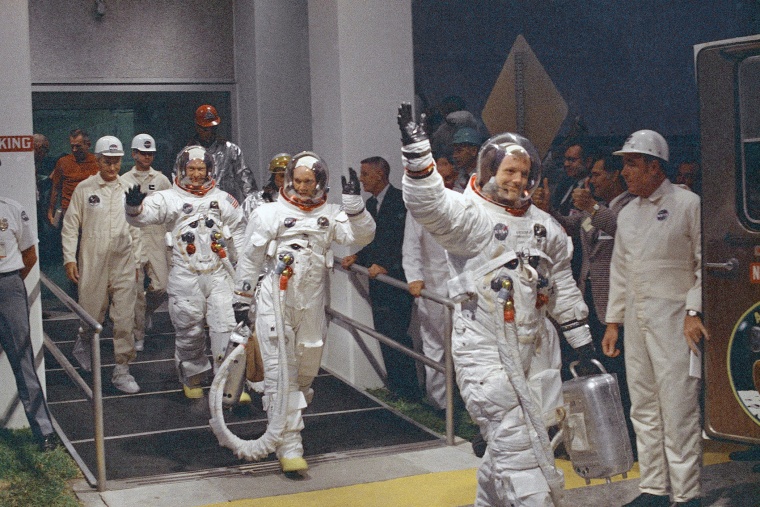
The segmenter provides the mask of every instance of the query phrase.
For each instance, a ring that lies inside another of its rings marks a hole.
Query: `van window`
[[[737,172],[737,189],[740,194],[737,202],[740,208],[738,212],[744,223],[751,229],[760,231],[760,56],[753,56],[743,60],[739,66],[739,117],[741,137],[741,171]]]

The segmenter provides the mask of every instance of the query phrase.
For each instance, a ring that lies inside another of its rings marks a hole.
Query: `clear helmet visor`
[[[520,207],[529,202],[533,193],[540,183],[542,171],[541,161],[537,151],[530,141],[526,138],[517,134],[509,133],[502,133],[488,139],[480,148],[477,161],[477,172],[475,184],[478,190],[483,197],[498,204],[513,207]]]
[[[175,162],[174,172],[176,176],[177,184],[182,188],[190,191],[207,189],[214,185],[212,177],[214,165],[214,160],[210,153],[202,146],[189,146],[180,151]],[[199,178],[196,171],[188,171],[188,165],[195,167],[199,166],[198,161],[202,162],[206,166],[205,176]]]
[[[327,165],[316,153],[306,151],[293,156],[286,168],[282,190],[285,197],[292,201],[302,204],[320,204],[325,202],[328,189],[329,175]]]

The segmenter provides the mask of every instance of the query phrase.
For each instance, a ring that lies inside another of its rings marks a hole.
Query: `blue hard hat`
[[[474,128],[468,127],[464,127],[457,130],[454,135],[452,140],[452,144],[468,144],[476,146],[480,146],[482,142],[481,136]]]

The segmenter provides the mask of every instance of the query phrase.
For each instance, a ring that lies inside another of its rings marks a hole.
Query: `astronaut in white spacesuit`
[[[234,270],[233,263],[242,246],[244,227],[239,203],[230,194],[217,188],[215,180],[211,178],[214,163],[211,156],[202,146],[189,146],[180,151],[175,164],[175,179],[173,188],[147,195],[134,185],[127,194],[125,209],[128,223],[140,227],[152,224],[165,224],[167,228],[167,242],[172,250],[172,264],[167,288],[170,318],[176,331],[175,346],[175,361],[186,398],[203,398],[201,382],[212,367],[205,353],[205,338],[204,323],[208,324],[214,367],[218,367],[224,356],[231,333],[237,324],[232,306]]]
[[[541,165],[537,151],[526,138],[513,134],[494,135],[480,148],[476,174],[471,177],[463,195],[445,189],[432,157],[425,129],[413,121],[410,104],[401,104],[398,120],[402,135],[402,153],[405,169],[403,184],[404,200],[411,215],[446,248],[452,279],[448,285],[450,298],[468,297],[455,308],[452,339],[452,350],[458,385],[470,415],[477,422],[488,445],[478,476],[478,488],[475,506],[548,506],[559,502],[564,479],[555,465],[546,429],[545,399],[560,387],[559,371],[549,366],[555,348],[545,315],[549,314],[560,324],[565,336],[587,364],[596,355],[586,321],[587,308],[571,274],[572,243],[553,217],[531,205],[530,197],[540,181]]]
[[[300,431],[304,427],[301,413],[313,396],[311,384],[319,369],[327,327],[324,310],[326,304],[328,273],[333,264],[332,243],[362,247],[370,243],[374,237],[375,222],[363,206],[356,172],[349,168],[349,180],[343,179],[342,205],[327,202],[328,171],[325,162],[315,153],[303,152],[294,156],[286,168],[284,184],[278,201],[255,208],[249,220],[247,244],[237,264],[235,290],[237,303],[236,316],[246,315],[260,273],[264,272],[258,297],[255,319],[255,335],[258,340],[264,365],[264,391],[263,402],[271,425],[273,408],[278,392],[288,394],[287,419],[276,452],[284,472],[301,472],[309,467],[304,459]],[[289,376],[287,390],[277,384],[278,370],[278,328],[283,329],[289,348],[287,352]]]

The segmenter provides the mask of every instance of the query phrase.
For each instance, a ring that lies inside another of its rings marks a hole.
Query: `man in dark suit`
[[[377,275],[384,274],[406,283],[402,263],[402,251],[406,214],[401,190],[389,184],[390,165],[381,157],[370,157],[361,161],[360,180],[364,191],[373,194],[366,202],[367,209],[376,221],[376,231],[374,240],[356,254],[345,257],[341,265],[348,269],[354,262],[368,268],[370,279],[369,287],[374,325],[376,330],[408,348],[413,348],[412,338],[407,333],[411,317],[413,297],[407,292],[376,280]],[[380,343],[387,374],[387,385],[390,391],[404,398],[418,401],[422,396],[413,358]]]
[[[565,174],[557,183],[556,187],[551,194],[551,208],[561,216],[568,217],[579,214],[579,210],[573,205],[572,195],[574,190],[587,186],[588,178],[594,158],[586,145],[580,142],[572,142],[566,149],[564,155],[564,164]],[[582,249],[579,235],[574,233],[571,237],[573,243],[574,253],[571,264],[574,279],[578,280],[580,276],[581,264],[582,260],[581,255]]]

